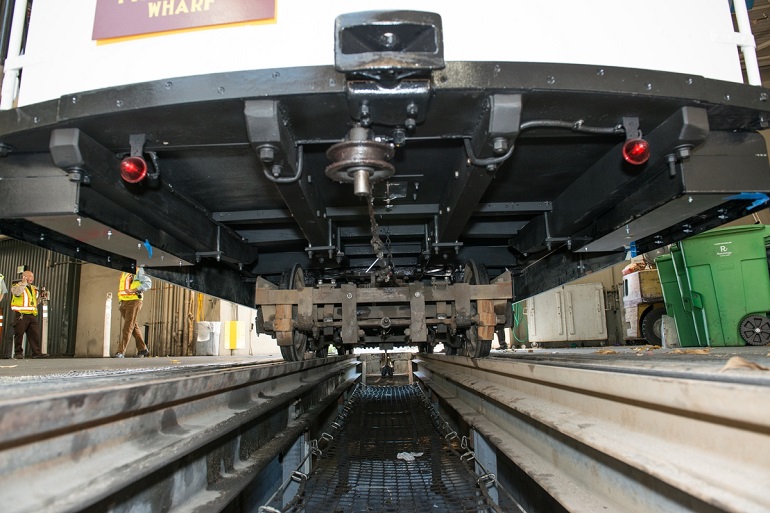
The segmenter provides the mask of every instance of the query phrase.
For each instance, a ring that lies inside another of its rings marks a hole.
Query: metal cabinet
[[[527,318],[530,342],[562,342],[598,340],[608,340],[603,284],[599,283],[565,285],[526,300]]]

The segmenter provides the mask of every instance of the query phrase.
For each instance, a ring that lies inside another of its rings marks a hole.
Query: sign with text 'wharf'
[[[92,39],[98,40],[147,34],[200,27],[271,19],[275,17],[275,0],[97,0]]]

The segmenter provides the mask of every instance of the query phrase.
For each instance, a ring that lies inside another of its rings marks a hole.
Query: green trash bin
[[[667,315],[671,316],[674,320],[679,341],[680,346],[685,347],[699,346],[699,344],[691,311],[685,311],[674,265],[672,254],[663,254],[655,260],[664,298]]]
[[[712,230],[679,242],[689,283],[692,305],[693,317],[701,344],[705,340],[708,346],[742,346],[746,344],[763,345],[770,342],[770,319],[766,316],[770,309],[770,283],[764,239],[766,230],[764,225],[746,225]],[[705,339],[701,338],[700,326],[704,327]]]
[[[682,301],[683,311],[689,316],[692,323],[694,337],[693,342],[693,346],[699,346],[704,347],[708,345],[707,328],[701,311],[694,309],[692,301],[692,296],[686,269],[682,253],[678,244],[673,244],[670,248],[670,252],[675,271],[678,288]]]

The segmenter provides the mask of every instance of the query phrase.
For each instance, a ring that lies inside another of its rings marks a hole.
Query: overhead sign
[[[92,38],[96,40],[139,35],[200,27],[271,19],[275,17],[275,0],[97,0]]]

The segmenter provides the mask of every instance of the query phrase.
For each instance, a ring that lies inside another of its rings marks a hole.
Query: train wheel
[[[292,345],[286,345],[280,346],[282,357],[287,361],[302,361],[308,348],[308,338],[306,334],[294,329],[293,334]],[[280,288],[285,290],[294,289],[298,290],[304,288],[304,272],[299,264],[295,264],[290,270],[285,271],[282,275],[280,282]],[[293,309],[293,315],[296,315],[296,309]]]
[[[463,354],[471,358],[481,358],[490,355],[492,340],[486,340],[479,337],[478,326],[472,326],[466,330]],[[479,264],[470,259],[466,264],[464,270],[464,283],[475,285],[482,285],[489,284],[488,274],[486,268],[483,264]],[[474,314],[478,313],[478,303],[472,303],[471,307]]]

